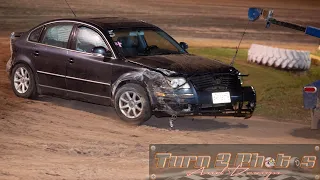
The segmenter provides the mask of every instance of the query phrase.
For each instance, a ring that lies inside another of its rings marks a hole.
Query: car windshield
[[[185,54],[186,52],[178,43],[163,31],[158,29],[142,29],[136,30],[121,29],[117,30],[108,31],[111,37],[119,51],[126,57],[147,56],[159,55],[178,54]]]

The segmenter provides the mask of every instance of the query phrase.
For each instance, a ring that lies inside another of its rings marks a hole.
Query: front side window
[[[51,26],[47,27],[47,29],[43,39],[42,43],[45,44],[49,45],[63,48],[67,48],[69,37],[73,27],[73,25],[54,25],[56,26]]]
[[[180,46],[176,41],[169,36],[163,31],[158,29],[141,29],[137,30],[123,29],[113,30],[112,38],[119,51],[126,57],[145,56],[159,55],[176,54],[182,54],[187,53]]]
[[[29,37],[29,41],[36,42],[38,42],[40,38],[43,28],[43,26],[42,26],[40,27],[39,27],[31,32],[30,36]]]
[[[109,49],[102,37],[101,38],[100,34],[93,30],[89,28],[85,27],[79,27],[75,39],[75,50],[83,52],[92,53],[93,48],[101,46],[109,50]]]

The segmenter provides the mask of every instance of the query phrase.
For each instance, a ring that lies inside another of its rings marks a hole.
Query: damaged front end
[[[256,104],[256,93],[253,87],[250,86],[242,87],[240,74],[230,73],[222,73],[218,74],[210,73],[195,75],[185,78],[187,86],[184,84],[177,88],[174,88],[167,85],[165,89],[161,88],[156,89],[157,93],[155,93],[156,98],[158,101],[155,112],[163,112],[163,108],[171,107],[169,109],[179,116],[196,115],[223,116],[230,116],[250,118],[255,110]],[[230,95],[230,102],[226,103],[217,103],[213,101],[213,93],[219,93],[221,92],[228,92]]]
[[[113,95],[117,87],[123,81],[133,80],[138,82],[144,86],[148,92],[151,105],[153,110],[153,114],[158,117],[173,116],[206,115],[215,116],[230,116],[250,118],[256,106],[256,94],[253,87],[241,87],[240,73],[223,73],[217,74],[211,73],[187,76],[175,73],[174,71],[164,71],[163,69],[151,70],[146,68],[142,71],[127,74],[117,80],[113,89]],[[212,93],[216,92],[229,92],[231,102],[214,104],[212,98]]]
[[[122,85],[126,83],[135,83],[139,84],[145,88],[148,93],[151,106],[154,113],[157,117],[160,113],[164,115],[174,115],[178,114],[179,110],[177,106],[182,103],[176,93],[176,89],[170,85],[170,79],[165,75],[171,75],[175,73],[173,72],[162,73],[164,71],[156,70],[149,70],[148,68],[144,68],[137,71],[131,72],[124,74],[120,77],[117,80],[113,85],[112,90],[112,96],[114,97],[118,88]],[[172,101],[173,99],[172,103],[166,101],[169,97]]]

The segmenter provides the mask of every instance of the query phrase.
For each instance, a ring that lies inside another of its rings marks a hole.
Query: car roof
[[[77,18],[61,19],[57,19],[49,21],[46,23],[50,22],[59,21],[76,21],[98,26],[104,29],[108,29],[127,28],[157,28],[156,26],[148,23],[144,21],[120,17],[94,17],[90,18]]]

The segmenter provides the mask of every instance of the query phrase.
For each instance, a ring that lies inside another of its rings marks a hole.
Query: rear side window
[[[42,41],[43,44],[45,44],[49,45],[63,48],[67,48],[68,40],[73,27],[73,25],[57,25],[53,26],[49,26],[46,31]]]
[[[39,42],[40,37],[43,29],[43,26],[40,27],[31,32],[30,36],[29,37],[29,41],[35,42]]]

